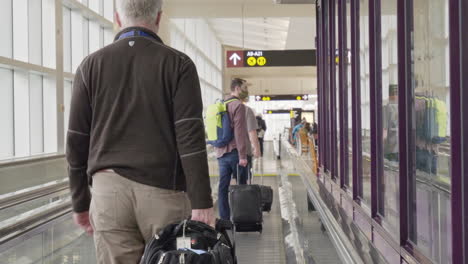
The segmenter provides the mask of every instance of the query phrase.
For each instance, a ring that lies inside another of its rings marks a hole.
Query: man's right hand
[[[202,222],[213,227],[215,227],[216,222],[215,221],[214,211],[213,206],[212,208],[204,209],[196,209],[192,210],[192,215],[191,220]]]
[[[243,167],[246,167],[248,163],[247,159],[240,159],[239,161],[239,165]]]
[[[73,212],[73,219],[76,225],[77,225],[85,231],[90,235],[92,235],[94,231],[92,226],[90,222],[90,216],[88,211],[80,213]]]

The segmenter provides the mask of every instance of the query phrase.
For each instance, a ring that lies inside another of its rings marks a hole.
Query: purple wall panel
[[[371,225],[368,221],[367,219],[368,217],[362,215],[360,212],[356,211],[355,212],[355,216],[354,220],[357,225],[370,241],[372,238],[372,229]]]
[[[334,184],[332,187],[333,196],[335,200],[335,202],[341,205],[341,190],[337,184]]]
[[[373,241],[375,246],[387,261],[390,264],[396,264],[400,263],[400,254],[392,248],[378,232],[373,233],[374,237],[374,241]]]
[[[344,210],[347,216],[352,219],[353,217],[353,206],[352,202],[350,202],[347,198],[343,197],[342,200],[342,207]]]
[[[416,188],[416,194],[418,203],[416,209],[416,218],[417,225],[416,229],[418,235],[415,242],[422,251],[432,257],[433,251],[432,245],[433,237],[432,211],[431,202],[431,192],[423,188]]]

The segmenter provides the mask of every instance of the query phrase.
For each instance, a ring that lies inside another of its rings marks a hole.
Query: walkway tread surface
[[[278,201],[279,200],[278,193],[277,177],[265,177],[264,181],[264,185],[268,185],[272,187],[274,191],[273,204],[272,209],[270,213],[264,213],[263,218],[263,231],[261,234],[257,232],[245,233],[237,233],[236,236],[237,256],[239,264],[262,263],[281,264],[285,263],[284,246],[284,239],[282,231],[282,223],[280,209]]]
[[[266,143],[265,148],[265,157],[262,158],[262,162],[256,164],[255,173],[261,174],[278,175],[263,177],[263,184],[272,186],[274,195],[271,213],[264,213],[263,233],[236,233],[237,256],[239,264],[251,264],[258,263],[281,264],[286,263],[285,245],[283,227],[283,221],[280,208],[278,187],[281,181],[280,175],[296,174],[293,157],[284,152],[281,161],[276,160],[273,153],[272,144]],[[39,235],[33,239],[27,240],[17,247],[0,255],[0,263],[23,263],[22,260],[36,258],[29,256],[38,250],[42,252],[43,248],[52,247],[54,253],[43,260],[49,263],[66,263],[70,262],[88,264],[94,263],[95,252],[92,238],[83,234],[78,234],[70,219]],[[314,260],[307,263],[322,264],[340,263],[335,250],[326,232],[322,233],[318,214],[314,212],[308,212],[305,187],[299,176],[289,176],[288,179],[292,186],[293,198],[299,218],[298,232],[302,237],[305,255],[311,255]],[[218,177],[210,177],[215,201],[217,198],[217,189]],[[210,173],[217,170],[217,161],[210,158]],[[261,177],[254,177],[254,183],[261,183]],[[69,243],[61,243],[55,240],[60,237],[69,239],[58,239]]]

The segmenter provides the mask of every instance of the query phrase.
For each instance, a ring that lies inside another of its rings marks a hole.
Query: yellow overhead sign
[[[260,57],[258,57],[257,60],[257,64],[260,66],[264,66],[267,62],[266,58],[262,56]]]
[[[257,59],[254,57],[249,57],[247,60],[247,64],[250,66],[255,66],[257,63]]]

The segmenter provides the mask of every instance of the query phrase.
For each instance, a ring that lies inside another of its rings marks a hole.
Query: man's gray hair
[[[143,23],[150,24],[155,22],[158,14],[162,8],[162,4],[163,0],[116,0],[117,10],[122,19],[122,23],[126,25],[137,23]]]

